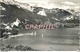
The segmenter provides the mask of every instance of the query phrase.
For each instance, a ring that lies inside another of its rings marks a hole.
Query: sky
[[[14,0],[22,3],[28,3],[33,6],[37,6],[47,8],[51,8],[49,9],[54,8],[55,8],[68,9],[68,8],[73,9],[79,9],[80,7],[80,0]]]
[[[80,0],[16,0],[16,1],[24,3],[30,3],[28,2],[34,3],[36,3],[31,5],[36,5],[41,7],[41,6],[45,8],[51,8],[49,9],[54,8],[55,8],[68,9],[68,8],[73,9],[71,8],[75,9],[79,9],[80,7]]]
[[[27,2],[43,2],[41,3],[45,2],[49,1],[47,2],[59,3],[66,1],[75,2],[76,3],[80,3],[80,0],[18,0],[16,1]]]
[[[47,0],[17,0],[15,1],[19,1],[23,3],[25,2],[29,2],[40,3],[45,3],[49,1]]]

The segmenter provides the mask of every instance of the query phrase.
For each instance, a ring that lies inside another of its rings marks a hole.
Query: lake
[[[2,42],[0,41],[1,44],[9,44],[14,46],[22,44],[20,45],[26,45],[38,50],[45,51],[45,50],[48,51],[62,51],[60,50],[65,51],[74,51],[75,49],[75,51],[79,49],[79,34],[78,36],[79,29],[77,28],[64,28],[62,29],[55,29],[51,30],[41,29],[37,30],[33,29],[29,30],[23,30],[23,29],[19,31],[20,33],[18,34],[25,34],[29,33],[36,32],[36,35],[25,35],[14,38],[6,39],[8,40],[3,40]]]

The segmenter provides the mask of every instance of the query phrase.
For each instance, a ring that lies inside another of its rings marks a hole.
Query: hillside
[[[53,24],[55,24],[57,22],[61,23],[65,25],[65,23],[72,23],[76,24],[77,23],[78,25],[79,21],[79,18],[78,20],[79,16],[74,15],[71,13],[65,10],[56,8],[50,9],[48,9],[40,7],[36,7],[30,6],[30,5],[26,3],[25,5],[25,3],[21,3],[14,1],[12,2],[14,3],[9,2],[5,3],[7,2],[0,2],[1,6],[1,8],[2,8],[6,9],[4,10],[1,9],[1,15],[4,15],[2,16],[1,17],[1,21],[7,23],[11,23],[15,21],[17,17],[21,22],[25,22],[25,20],[29,20],[26,22],[29,24],[38,24],[42,23],[43,24],[47,21],[48,21]],[[41,11],[43,12],[47,15],[46,16],[38,14],[37,13]]]

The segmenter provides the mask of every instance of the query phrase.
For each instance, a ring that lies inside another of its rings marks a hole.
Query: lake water
[[[74,50],[72,51],[76,50],[75,51],[79,49],[79,37],[78,32],[79,32],[78,28],[66,28],[64,29],[59,29],[47,30],[43,29],[45,30],[20,30],[20,33],[18,34],[24,34],[34,32],[36,32],[36,35],[26,35],[18,37],[5,40],[1,42],[0,41],[1,45],[3,43],[4,44],[8,44],[16,46],[17,45],[21,45],[19,44],[24,45],[26,45],[32,47],[32,48],[44,51],[46,50],[50,51],[54,50],[52,51],[59,51],[57,50],[61,51],[61,50],[65,51],[63,50],[68,51],[66,50],[70,51]]]

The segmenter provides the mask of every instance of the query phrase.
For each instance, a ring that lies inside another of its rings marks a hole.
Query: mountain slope
[[[50,21],[50,23],[55,24],[53,23],[60,22],[60,23],[67,22],[74,22],[72,23],[76,22],[74,21],[75,22],[71,21],[72,19],[73,21],[74,16],[71,20],[70,17],[71,19],[71,16],[73,16],[71,13],[65,10],[56,8],[50,9],[48,9],[40,7],[36,7],[30,6],[26,3],[25,5],[25,3],[21,3],[17,2],[14,1],[14,3],[8,2],[7,4],[4,2],[0,2],[1,6],[6,9],[4,10],[0,10],[2,11],[1,14],[1,15],[5,15],[6,16],[2,17],[2,21],[6,23],[11,23],[15,21],[17,17],[20,21],[25,22],[25,20],[28,20],[27,23],[32,24],[38,24],[43,23],[43,25],[46,21]],[[45,16],[37,14],[39,11],[43,11],[44,9],[44,13],[48,16]],[[70,20],[70,21],[68,19],[67,21],[63,19],[67,19],[68,17]],[[24,6],[24,7],[23,8],[23,6]],[[24,8],[25,7],[27,8]],[[78,21],[78,20],[77,19],[77,21]]]

